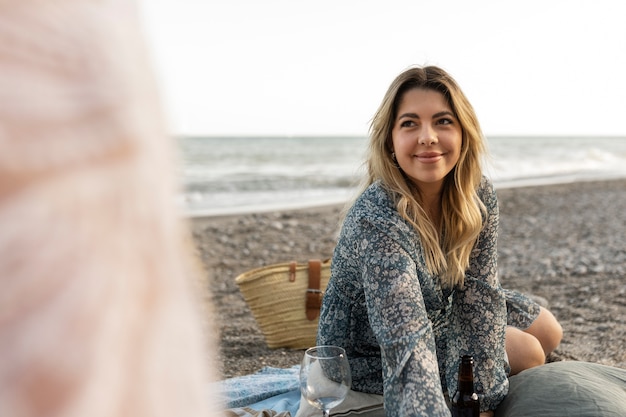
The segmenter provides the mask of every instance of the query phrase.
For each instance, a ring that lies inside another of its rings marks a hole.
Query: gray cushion
[[[495,417],[606,417],[626,417],[626,369],[606,366],[592,363],[572,361],[563,361],[551,363],[524,371],[510,378],[510,386],[509,393],[496,412]]]

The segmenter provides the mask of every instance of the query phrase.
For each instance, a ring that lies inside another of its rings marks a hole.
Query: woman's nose
[[[424,125],[420,131],[419,134],[418,143],[421,145],[432,145],[436,143],[437,141],[437,137],[436,133],[430,126],[426,125]]]

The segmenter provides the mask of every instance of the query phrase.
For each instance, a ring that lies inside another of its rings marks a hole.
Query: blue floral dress
[[[443,392],[456,389],[459,359],[462,354],[471,354],[475,361],[475,387],[481,398],[481,410],[495,409],[508,392],[508,365],[505,354],[504,341],[506,324],[522,328],[528,327],[539,314],[539,306],[527,297],[519,293],[502,289],[497,276],[497,253],[496,246],[499,217],[497,197],[491,183],[484,178],[477,193],[488,210],[481,233],[472,254],[463,289],[442,288],[439,278],[428,272],[419,234],[397,211],[390,196],[380,182],[374,183],[359,197],[346,216],[333,257],[330,281],[325,293],[320,317],[317,343],[344,346],[350,360],[354,391],[383,394],[387,416],[450,416]]]

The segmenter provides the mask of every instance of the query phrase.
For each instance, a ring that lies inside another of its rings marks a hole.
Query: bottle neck
[[[471,358],[463,357],[459,370],[458,379],[458,387],[459,391],[466,392],[474,392],[473,367],[473,361]]]
[[[460,392],[473,393],[474,391],[474,385],[472,380],[468,381],[459,380],[458,389]]]

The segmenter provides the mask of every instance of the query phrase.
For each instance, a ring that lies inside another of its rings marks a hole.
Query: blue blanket
[[[256,410],[273,410],[278,412],[289,411],[292,416],[296,414],[300,402],[299,379],[299,364],[293,367],[284,369],[280,368],[265,367],[255,374],[232,378],[219,382],[219,390],[227,408],[247,407]]]

